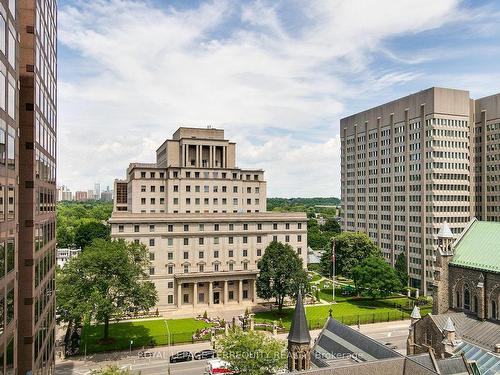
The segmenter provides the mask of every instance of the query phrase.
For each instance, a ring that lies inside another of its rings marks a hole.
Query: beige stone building
[[[225,140],[223,130],[208,128],[180,128],[174,133],[173,138],[166,141],[157,149],[157,163],[132,163],[127,170],[126,180],[115,180],[114,211],[110,220],[113,238],[123,238],[144,243],[149,247],[152,264],[150,275],[157,288],[160,300],[158,306],[162,310],[182,308],[201,309],[256,304],[256,289],[255,282],[258,272],[257,264],[269,242],[276,240],[291,245],[307,265],[307,219],[305,213],[286,213],[266,212],[266,183],[263,170],[243,170],[236,166],[235,143]]]
[[[463,231],[472,217],[476,215],[482,220],[496,220],[499,216],[500,195],[498,189],[500,165],[500,129],[499,110],[500,94],[475,101],[471,99],[468,91],[439,88],[431,88],[342,119],[340,123],[341,141],[343,230],[366,232],[381,248],[388,262],[393,264],[400,251],[406,254],[411,286],[420,288],[423,293],[432,292],[433,264],[438,241],[437,234],[443,222],[448,221],[452,234],[457,235]]]

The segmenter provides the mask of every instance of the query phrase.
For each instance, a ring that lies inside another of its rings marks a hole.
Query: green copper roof
[[[500,272],[500,222],[488,222],[475,220],[454,246],[454,256],[451,264],[466,267],[495,272]]]

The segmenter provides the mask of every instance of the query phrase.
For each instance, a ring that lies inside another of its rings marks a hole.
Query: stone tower
[[[439,241],[436,258],[434,266],[433,300],[433,314],[441,314],[446,312],[449,308],[449,273],[448,266],[453,257],[453,252],[452,245],[454,238],[453,234],[450,229],[448,224],[445,220],[438,233],[438,241]]]
[[[299,292],[297,298],[294,314],[292,319],[290,331],[288,337],[288,368],[290,372],[295,371],[300,371],[309,369],[311,365],[311,345],[310,347],[311,338],[308,327],[304,308],[300,291]]]
[[[415,325],[421,318],[420,310],[418,306],[415,305],[411,314],[411,321],[409,329],[409,335],[407,339],[407,355],[411,355],[415,354]]]

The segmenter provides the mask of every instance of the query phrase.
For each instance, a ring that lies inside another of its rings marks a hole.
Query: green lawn
[[[97,342],[103,337],[104,325],[97,325],[84,327],[82,334],[81,347],[82,353],[85,349],[85,342],[87,345],[87,353],[100,352],[104,351],[129,349],[130,341],[133,341],[132,348],[138,348],[147,346],[151,343],[158,345],[167,345],[167,330],[163,319],[150,320],[127,322],[122,322],[110,324],[109,331],[109,336],[114,340],[108,344],[104,345]],[[167,321],[171,336],[171,343],[191,342],[193,333],[197,330],[211,326],[205,322],[192,319],[171,319]]]
[[[310,325],[313,328],[321,328],[329,314],[330,307],[332,310],[332,316],[337,319],[342,321],[346,324],[357,324],[358,320],[361,324],[368,323],[392,320],[397,320],[408,317],[409,313],[398,310],[394,305],[397,304],[403,305],[407,303],[408,299],[404,297],[381,299],[371,300],[373,299],[349,300],[332,305],[310,306],[306,307],[306,315]],[[280,318],[275,311],[257,312],[255,316],[257,321],[279,321]],[[293,312],[293,308],[283,309],[283,315],[280,319],[288,330]]]

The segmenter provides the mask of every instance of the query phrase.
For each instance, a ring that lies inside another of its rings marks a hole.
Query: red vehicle
[[[224,374],[233,374],[235,373],[230,370],[230,364],[227,362],[223,361],[219,359],[215,359],[207,361],[207,365],[206,369],[204,373],[205,375]]]

